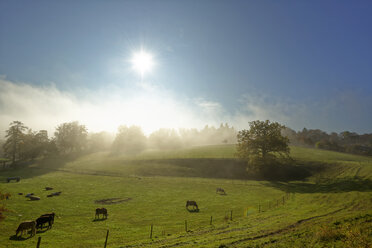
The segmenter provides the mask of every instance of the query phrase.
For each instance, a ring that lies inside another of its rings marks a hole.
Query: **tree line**
[[[146,149],[176,149],[198,145],[227,144],[238,144],[238,154],[240,144],[245,142],[244,137],[249,137],[255,132],[257,137],[268,130],[279,130],[283,138],[289,140],[276,140],[277,144],[288,144],[304,146],[363,155],[372,155],[372,134],[366,134],[360,135],[356,133],[347,131],[339,133],[333,132],[329,134],[319,129],[305,129],[297,132],[278,123],[255,121],[249,123],[250,129],[237,132],[234,127],[230,126],[226,123],[216,127],[206,125],[201,131],[195,128],[178,130],[162,128],[146,136],[139,126],[120,126],[116,134],[111,134],[107,132],[88,132],[86,126],[76,122],[69,122],[58,125],[53,136],[49,138],[47,130],[34,131],[19,121],[13,121],[6,132],[5,140],[1,143],[0,157],[8,158],[13,164],[18,161],[32,160],[39,157],[54,155],[66,156],[84,153],[103,151],[110,151],[116,154],[134,154],[139,153]],[[254,139],[255,144],[262,144],[262,159],[251,155],[250,160],[257,162],[251,164],[259,164],[271,159],[270,154],[265,151],[266,147],[275,146],[275,144],[269,144],[267,138]],[[251,146],[249,151],[245,148],[246,152],[256,152]],[[284,149],[284,154],[289,154]]]
[[[13,121],[6,131],[6,135],[0,150],[0,157],[8,158],[13,164],[19,161],[33,160],[39,157],[55,155],[66,156],[92,152],[105,151],[111,151],[112,153],[129,154],[133,154],[141,152],[146,149],[176,149],[196,145],[221,144],[236,143],[236,130],[227,124],[221,124],[217,129],[213,126],[205,126],[202,130],[194,129],[160,129],[152,133],[147,137],[139,126],[129,126],[123,125],[119,127],[116,135],[105,132],[88,132],[87,127],[76,122],[61,123],[55,130],[54,136],[49,137],[46,130],[33,131],[20,121]]]
[[[329,135],[327,132],[317,129],[309,129],[303,128],[303,130],[297,132],[287,127],[282,130],[282,134],[288,137],[292,145],[304,146],[317,148],[322,149],[342,152],[360,155],[365,155],[372,156],[372,133],[368,134],[362,134],[360,135],[354,132],[347,131],[339,132],[341,133],[331,132]]]

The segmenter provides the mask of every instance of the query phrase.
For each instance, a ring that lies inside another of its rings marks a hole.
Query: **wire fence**
[[[263,202],[258,204],[256,208],[252,207],[247,208],[242,211],[234,210],[227,210],[223,216],[211,216],[203,221],[202,222],[198,221],[197,223],[189,220],[184,220],[184,225],[180,224],[178,228],[167,228],[167,226],[151,224],[149,228],[149,232],[147,237],[152,240],[155,238],[165,237],[174,234],[179,234],[183,232],[189,233],[199,229],[206,228],[206,227],[213,228],[217,225],[222,225],[230,222],[236,220],[246,217],[254,213],[258,214],[270,211],[285,205],[289,201],[295,199],[295,193],[287,193],[281,197]],[[105,248],[107,247],[109,235],[109,230],[107,230],[104,245]],[[41,241],[42,237],[38,237],[36,248],[40,248],[42,243]],[[127,241],[130,242],[134,242],[137,240]]]

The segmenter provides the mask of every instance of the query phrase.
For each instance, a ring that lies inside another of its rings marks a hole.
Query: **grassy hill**
[[[312,175],[304,180],[283,182],[247,180],[244,162],[238,161],[234,158],[235,147],[230,145],[197,147],[174,151],[148,151],[136,156],[114,156],[108,153],[99,153],[91,154],[69,161],[50,159],[36,162],[21,169],[0,171],[0,190],[12,194],[11,200],[4,201],[8,210],[7,217],[0,225],[0,243],[8,247],[29,247],[36,246],[37,238],[19,240],[14,237],[15,230],[20,222],[29,219],[35,219],[44,213],[54,211],[57,215],[53,229],[35,234],[42,237],[41,247],[103,247],[106,231],[110,229],[108,247],[220,247],[311,247],[368,247],[371,241],[372,213],[372,158],[328,151],[295,147],[291,147],[291,154],[295,159],[297,165],[310,171]],[[108,220],[94,222],[94,210],[98,207],[107,207],[109,214]],[[201,211],[192,213],[185,209],[186,200],[196,200]],[[108,205],[99,204],[96,200],[119,198],[120,203]],[[48,198],[49,191],[43,189],[47,186],[53,187],[55,191],[62,191],[61,196]],[[41,201],[30,201],[19,193],[32,193],[41,197]],[[7,176],[22,176],[20,183],[4,183]],[[217,187],[225,188],[227,195],[219,195],[215,192]],[[149,238],[151,225],[153,225],[152,239]],[[187,233],[184,227],[187,220]]]

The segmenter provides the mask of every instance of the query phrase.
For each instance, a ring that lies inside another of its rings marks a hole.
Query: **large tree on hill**
[[[60,153],[65,155],[67,154],[78,153],[84,150],[86,146],[87,142],[87,130],[85,126],[80,124],[76,121],[75,122],[65,123],[62,124],[57,127],[55,133],[54,132],[55,138],[55,143],[57,148]]]
[[[5,158],[6,157],[11,159],[13,164],[15,163],[16,159],[19,159],[21,154],[21,147],[24,142],[25,133],[23,132],[28,129],[22,122],[18,121],[13,121],[10,125],[9,129],[7,130],[6,131],[6,140],[3,146]]]
[[[276,160],[276,155],[283,157],[289,158],[289,138],[282,136],[281,131],[286,127],[276,122],[271,123],[269,120],[263,121],[256,120],[256,121],[249,122],[250,130],[243,130],[239,131],[237,137],[238,141],[237,146],[237,151],[236,155],[241,158],[247,160],[250,165],[256,167],[268,165]]]

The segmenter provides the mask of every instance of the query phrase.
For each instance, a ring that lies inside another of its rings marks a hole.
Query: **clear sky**
[[[0,0],[0,129],[5,130],[11,120],[20,120],[34,129],[50,129],[63,122],[77,120],[95,132],[103,129],[114,130],[121,124],[139,124],[148,132],[160,127],[201,127],[207,124],[230,123],[239,128],[248,127],[248,121],[256,119],[267,119],[280,122],[296,130],[306,127],[338,132],[348,130],[363,133],[372,131],[372,1],[207,1],[48,1],[14,1]],[[154,62],[153,70],[142,77],[132,69],[130,61],[133,55],[142,49],[152,55]]]

